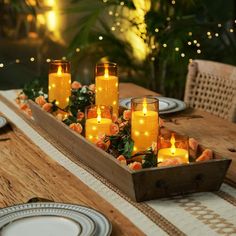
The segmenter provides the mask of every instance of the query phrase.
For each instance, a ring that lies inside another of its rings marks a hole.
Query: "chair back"
[[[202,109],[210,113],[233,122],[236,122],[236,67],[216,62],[203,60],[193,60],[189,65],[187,78],[185,90],[185,95],[184,100],[189,107]]]

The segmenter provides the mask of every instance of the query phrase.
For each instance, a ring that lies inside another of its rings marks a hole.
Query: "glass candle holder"
[[[134,142],[134,147],[133,152],[136,153],[141,151],[145,151],[147,148],[151,147],[153,142],[157,142],[159,131],[159,103],[158,99],[150,97],[142,97],[140,98],[133,98],[131,101],[131,109],[132,113],[131,120],[131,136]]]
[[[171,159],[175,158],[176,162],[179,164],[185,163],[189,163],[189,144],[188,137],[186,136],[181,135],[177,134],[174,132],[168,132],[164,134],[163,134],[159,137],[158,144],[158,162],[162,162]]]
[[[49,69],[48,93],[48,98],[50,102],[56,100],[56,105],[62,109],[63,109],[68,106],[69,100],[69,98],[71,94],[71,79],[70,68],[70,64],[68,61],[60,60],[55,60],[50,62]]]
[[[117,64],[108,62],[104,63],[101,63],[96,65],[96,76],[95,80],[96,88],[96,95],[95,102],[96,100],[96,105],[103,105],[112,106],[113,110],[113,113],[118,116],[118,109],[119,103],[118,105],[119,93],[118,83],[117,68]]]
[[[99,106],[100,105],[94,105],[87,107],[85,112],[86,116],[85,115],[86,120],[85,131],[85,138],[94,143],[96,143],[101,136],[106,135],[110,135],[110,127],[112,123],[112,107],[103,105]]]

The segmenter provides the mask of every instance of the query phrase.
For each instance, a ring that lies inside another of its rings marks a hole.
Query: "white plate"
[[[165,97],[157,96],[149,96],[152,97],[157,98],[159,101],[159,114],[167,114],[172,113],[183,110],[186,108],[186,104],[182,101],[177,99]],[[120,105],[129,109],[130,109],[131,105],[131,99],[133,98],[123,98],[125,99],[120,99]]]
[[[49,209],[66,210],[71,212],[83,214],[84,215],[91,219],[95,224],[95,231],[94,235],[99,236],[108,236],[110,235],[112,230],[112,226],[108,219],[102,214],[94,209],[83,206],[78,205],[68,204],[49,202],[45,202],[41,203],[31,203],[19,205],[14,206],[1,209],[0,210],[0,220],[3,216],[7,216],[10,213],[15,213],[27,210],[27,209],[40,211],[42,209]],[[67,233],[66,236],[70,236]]]
[[[7,121],[4,117],[0,116],[0,128],[1,128],[7,124]]]
[[[14,211],[6,215],[0,216],[0,235],[3,236],[41,236],[41,235],[48,236],[54,235],[61,236],[76,236],[80,235],[81,236],[94,235],[96,229],[95,224],[92,219],[84,214],[66,209],[50,208],[43,207],[36,209],[37,208],[26,209],[18,211]]]

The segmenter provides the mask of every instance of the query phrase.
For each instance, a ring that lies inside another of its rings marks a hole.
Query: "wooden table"
[[[144,235],[129,219],[118,211],[114,207],[67,170],[59,164],[51,159],[11,122],[7,126],[0,130],[0,139],[9,139],[4,141],[0,141],[0,203],[0,207],[6,207],[14,204],[25,203],[31,198],[36,196],[50,199],[54,201],[86,205],[94,208],[104,213],[110,220],[113,226],[113,231],[112,235]],[[226,177],[232,182],[236,184],[236,124],[231,123],[201,111],[188,109],[184,112],[170,116],[164,116],[166,127],[177,131],[195,138],[202,144],[207,147],[211,148],[228,158],[232,158],[233,161]],[[135,85],[129,83],[120,85],[120,97],[139,96],[149,94],[155,95],[155,93]],[[0,100],[16,111],[16,109],[4,98],[0,96]]]

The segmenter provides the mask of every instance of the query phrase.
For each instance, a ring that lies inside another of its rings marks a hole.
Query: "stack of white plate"
[[[147,96],[150,97],[157,98],[159,101],[159,114],[168,114],[184,110],[186,108],[186,104],[182,101],[174,98],[163,97],[159,96]],[[120,99],[120,106],[121,106],[125,107],[129,109],[131,108],[131,99],[132,99],[131,97],[129,98]]]
[[[41,203],[29,203],[0,209],[0,235],[3,236],[64,236],[100,236],[107,236],[111,234],[112,226],[108,219],[102,214],[94,209],[83,206],[77,205],[48,202]]]

